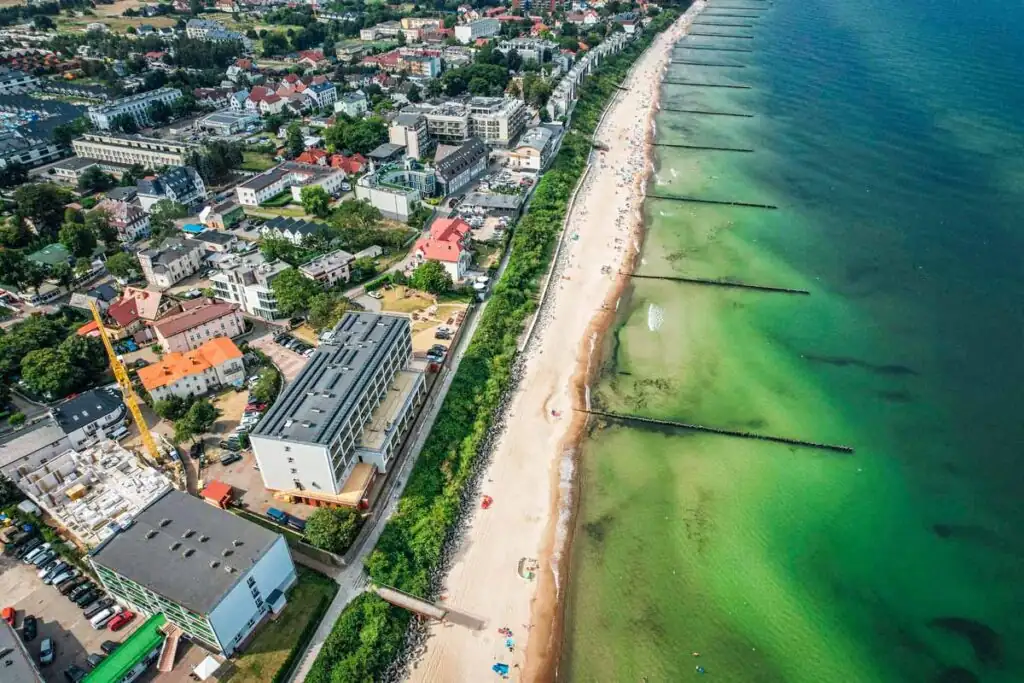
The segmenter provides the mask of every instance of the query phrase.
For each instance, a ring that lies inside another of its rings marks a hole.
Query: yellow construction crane
[[[118,357],[106,332],[102,318],[95,304],[90,300],[89,305],[99,334],[107,353],[110,367],[121,388],[124,402],[127,406],[139,430],[144,445],[154,464],[161,463],[162,457],[160,452],[139,407],[139,403],[126,369]]]

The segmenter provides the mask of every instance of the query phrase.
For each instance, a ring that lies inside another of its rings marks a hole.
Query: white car
[[[51,579],[50,584],[56,587],[68,580],[73,579],[78,576],[79,572],[73,569],[66,569]]]

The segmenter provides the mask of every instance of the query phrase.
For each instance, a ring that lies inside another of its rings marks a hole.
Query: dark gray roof
[[[129,201],[133,199],[137,196],[137,190],[133,187],[118,187],[112,189],[106,193],[106,197],[114,200],[125,201]]]
[[[138,513],[130,524],[95,549],[89,556],[95,564],[109,569],[196,613],[208,615],[244,575],[270,548],[280,535],[180,491],[172,489]]]
[[[99,163],[96,159],[85,157],[71,157],[60,161],[55,164],[54,168],[79,171]]]
[[[473,137],[435,163],[436,173],[446,180],[454,178],[483,159],[486,159],[488,153],[485,145],[479,138]]]
[[[193,236],[195,237],[192,238],[198,241],[221,245],[225,245],[236,239],[234,235],[216,230],[206,230]]]
[[[112,301],[118,297],[119,295],[118,291],[110,284],[104,283],[94,288],[87,293],[90,296],[106,302]]]
[[[392,348],[398,343],[408,343],[410,324],[408,318],[367,312],[351,312],[346,314],[333,331],[333,337],[319,346],[309,362],[259,423],[254,436],[306,443],[327,444],[331,442],[352,411],[356,409],[370,382]]]
[[[183,166],[169,167],[164,173],[151,179],[138,180],[137,189],[140,194],[159,196],[165,196],[169,194],[168,189],[178,196],[187,195],[197,190],[197,186],[188,168]]]
[[[383,143],[367,154],[368,158],[385,160],[390,158],[405,148],[405,146],[393,143]]]
[[[124,406],[121,394],[116,390],[109,388],[100,388],[85,392],[53,408],[53,417],[62,430],[67,434],[84,427],[115,411],[120,409]]]
[[[306,236],[316,235],[331,230],[327,224],[302,220],[300,219],[288,217],[276,217],[265,222],[263,228],[268,230],[275,229],[282,231],[288,231]]]
[[[407,127],[416,127],[420,121],[424,119],[423,115],[419,113],[401,113],[395,117],[395,123]]]

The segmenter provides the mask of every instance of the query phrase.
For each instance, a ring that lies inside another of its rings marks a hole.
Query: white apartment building
[[[463,24],[455,25],[455,37],[461,44],[468,44],[473,42],[479,38],[484,38],[500,34],[500,22],[494,18],[482,18]]]
[[[307,87],[302,94],[311,100],[315,108],[321,109],[326,108],[333,108],[337,100],[337,90],[333,83],[329,82],[323,83],[315,83]]]
[[[309,361],[265,415],[249,438],[266,488],[287,493],[295,500],[319,500],[344,505],[358,505],[373,474],[386,472],[403,439],[424,392],[423,374],[406,368],[412,353],[411,330],[409,318],[366,312],[348,312],[327,336]]]
[[[305,164],[294,162],[284,162],[278,166],[252,178],[236,187],[237,202],[244,206],[256,206],[290,188],[293,199],[300,202],[302,187],[317,185],[322,187],[332,196],[337,196],[341,191],[341,186],[346,177],[344,171],[326,166]]]
[[[389,142],[393,144],[404,145],[406,156],[415,159],[424,159],[428,153],[432,151],[436,145],[429,134],[426,118],[418,112],[403,113],[394,118],[389,128]]]
[[[149,110],[154,103],[159,101],[169,105],[182,97],[181,91],[176,88],[165,87],[159,89],[125,97],[104,104],[89,107],[87,116],[94,125],[101,130],[110,130],[112,119],[123,114],[128,114],[140,125],[146,125],[150,123]]]
[[[443,144],[460,144],[475,136],[479,138],[492,147],[509,147],[524,129],[529,115],[524,103],[520,99],[497,97],[473,97],[466,101],[449,101],[435,107],[417,105],[404,111],[420,111],[426,117],[429,134]]]
[[[336,113],[343,113],[352,118],[359,118],[367,112],[369,107],[368,98],[361,90],[351,92],[346,92],[341,94],[336,101],[334,107]]]
[[[120,392],[111,388],[99,388],[82,393],[51,409],[50,414],[55,423],[62,429],[72,448],[77,449],[94,442],[108,434],[124,424],[127,411]]]
[[[154,204],[162,200],[169,200],[183,205],[187,207],[191,207],[204,201],[206,197],[205,185],[201,177],[195,169],[187,166],[177,166],[169,168],[159,175],[152,178],[145,178],[137,182],[137,195],[139,203],[145,211],[150,211]]]
[[[75,154],[81,157],[129,165],[138,164],[148,169],[153,169],[163,166],[179,166],[184,165],[190,152],[198,149],[198,145],[135,135],[87,133],[71,142]]]
[[[557,140],[554,131],[545,125],[541,125],[530,129],[523,135],[519,142],[509,155],[510,166],[515,169],[539,173],[545,168],[552,157]]]
[[[182,352],[197,349],[209,340],[219,337],[235,338],[245,331],[244,319],[238,305],[205,299],[199,305],[159,319],[152,326],[157,342],[165,352]]]
[[[21,94],[35,90],[39,87],[39,79],[32,75],[19,70],[16,70],[5,67],[0,67],[0,95],[4,95]]]
[[[132,609],[146,615],[162,614],[201,647],[228,656],[263,622],[286,607],[285,593],[297,580],[297,571],[283,536],[182,492],[171,489],[135,515],[131,525],[121,525],[118,531],[87,556],[107,592]]]
[[[155,401],[164,400],[174,397],[185,399],[203,395],[218,388],[244,382],[245,374],[242,353],[228,337],[214,337],[191,351],[166,353],[159,361],[138,370],[138,378]]]
[[[118,231],[118,238],[121,242],[130,243],[149,235],[150,229],[150,220],[149,215],[145,213],[139,205],[126,201],[107,198],[99,202],[94,209],[106,213],[110,223]]]
[[[258,252],[244,257],[233,255],[221,263],[221,271],[210,277],[216,298],[239,305],[248,314],[267,320],[274,320],[281,317],[271,285],[273,279],[281,272],[290,267],[286,263],[279,261],[266,262],[262,255]]]
[[[138,252],[138,258],[144,274],[149,285],[158,290],[165,290],[199,270],[206,251],[202,243],[186,238],[167,238],[157,247]]]
[[[325,287],[329,287],[340,281],[348,283],[351,278],[350,267],[355,258],[352,254],[341,250],[335,250],[311,260],[299,266],[299,271],[307,277],[322,283]]]

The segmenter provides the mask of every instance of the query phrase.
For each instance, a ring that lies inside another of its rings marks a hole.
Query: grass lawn
[[[221,679],[222,683],[264,683],[272,680],[277,672],[288,663],[293,650],[305,644],[303,636],[307,642],[315,628],[311,621],[321,619],[324,611],[338,589],[337,584],[328,577],[302,566],[297,566],[298,581],[288,594],[286,607],[279,618],[264,625],[242,655],[232,662],[235,666],[227,676]]]
[[[283,191],[271,198],[261,203],[261,207],[275,207],[277,208],[284,207],[293,202],[291,191],[289,189]]]
[[[404,286],[396,286],[390,289],[382,290],[383,297],[380,301],[382,310],[391,312],[410,313],[421,311],[434,304],[434,297]]]
[[[280,216],[288,217],[309,218],[301,206],[291,206],[282,208],[269,208],[261,207],[253,209],[247,206],[246,213],[253,215],[269,218]]]
[[[245,150],[243,153],[243,161],[240,167],[241,170],[257,172],[261,172],[269,169],[277,165],[272,156],[268,154]]]

